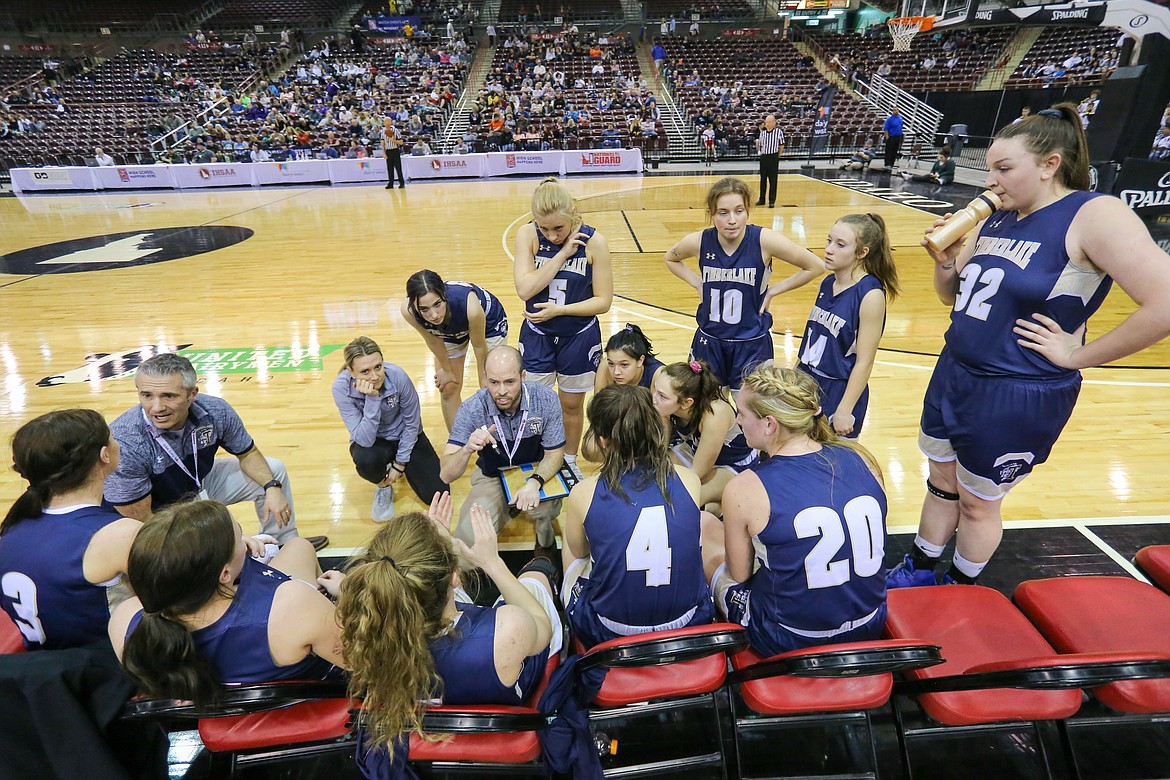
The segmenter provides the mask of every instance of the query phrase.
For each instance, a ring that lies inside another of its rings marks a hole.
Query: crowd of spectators
[[[184,159],[194,162],[234,161],[238,162],[299,159],[359,158],[369,156],[377,145],[384,117],[390,117],[407,139],[406,153],[428,153],[438,138],[443,120],[459,94],[475,50],[461,35],[440,44],[424,34],[385,45],[347,45],[341,40],[326,40],[313,47],[278,78],[258,82],[253,90],[237,95],[226,95],[224,109],[205,122],[189,125],[185,142],[171,149],[166,161]]]
[[[1109,49],[1092,47],[1087,50],[1075,51],[1066,58],[1024,64],[1013,76],[1020,79],[1039,79],[1047,85],[1062,80],[1078,82],[1095,81],[1118,67],[1121,52],[1115,48]]]
[[[533,25],[503,39],[497,49],[491,72],[470,108],[469,124],[461,140],[469,151],[499,151],[560,149],[573,146],[609,148],[630,147],[638,139],[653,139],[662,134],[657,102],[638,66],[633,41],[629,37],[582,32],[572,24],[556,32],[546,32]]]

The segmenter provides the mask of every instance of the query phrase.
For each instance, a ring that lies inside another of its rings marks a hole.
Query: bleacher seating
[[[43,59],[41,56],[15,55],[17,56],[0,56],[0,89],[1,89],[41,72]]]
[[[533,41],[527,58],[515,48],[497,45],[488,82],[498,81],[503,89],[499,111],[501,119],[515,123],[510,128],[516,137],[517,148],[591,148],[601,148],[607,127],[612,124],[623,147],[665,148],[665,131],[648,99],[649,92],[642,86],[643,78],[634,49],[625,38],[595,39],[591,36],[558,35],[555,40]],[[468,128],[475,136],[476,150],[487,150],[493,142],[488,124],[496,110],[488,104],[490,88],[485,88],[479,95],[480,120]],[[558,98],[534,100],[523,84],[524,79],[552,84],[554,72],[564,72],[564,85],[556,90],[565,107],[557,110],[551,106]],[[588,110],[588,121],[570,124],[566,119],[566,112]],[[545,61],[546,46],[557,46],[562,52],[558,59]],[[544,78],[532,77],[536,63],[544,64],[548,72]],[[603,57],[590,56],[590,49],[605,52]],[[650,127],[631,128],[634,119]],[[608,107],[598,105],[601,98],[612,100]],[[541,103],[545,110],[532,109],[532,102]],[[594,67],[599,64],[603,72],[595,75]]]
[[[619,0],[575,0],[571,4],[558,0],[545,0],[544,4],[531,0],[501,0],[498,18],[501,22],[540,22],[551,23],[558,15],[566,21],[576,21],[622,18],[622,8]],[[537,9],[539,5],[541,19],[537,19]]]
[[[677,34],[683,34],[689,25],[692,13],[697,12],[703,21],[750,17],[756,12],[746,0],[647,0],[644,4],[645,15],[648,20],[675,18],[678,24]]]
[[[885,64],[891,71],[883,76],[889,81],[910,92],[971,90],[998,59],[1014,31],[1008,28],[988,28],[974,31],[961,30],[951,33],[921,33],[914,38],[909,52],[893,52],[888,38],[873,37],[832,33],[811,36],[830,59],[836,56],[844,76],[855,65],[860,66],[859,77],[864,81],[869,74],[877,73]],[[921,66],[928,56],[936,61],[932,68],[925,69]],[[951,57],[958,57],[953,67],[946,67]]]
[[[1121,33],[1115,28],[1047,28],[1041,34],[1005,84],[1006,88],[1023,88],[1100,82],[1105,79],[1118,65],[1118,54],[1115,46]],[[1055,73],[1047,74],[1040,71],[1047,66],[1060,67]],[[1074,56],[1081,57],[1081,62],[1064,67]]]
[[[62,82],[56,89],[57,101],[14,105],[10,114],[42,124],[41,130],[10,134],[0,140],[0,170],[19,164],[48,165],[61,164],[83,164],[99,146],[119,163],[153,161],[149,144],[167,128],[187,122],[211,102],[208,90],[215,84],[228,91],[257,76],[273,62],[274,52],[246,55],[237,48],[224,48],[165,55],[153,50],[130,50],[117,55],[78,79]]]
[[[731,148],[736,150],[736,142],[750,150],[760,122],[769,114],[776,114],[779,126],[788,134],[811,132],[822,74],[814,66],[798,67],[798,61],[805,56],[790,43],[776,37],[689,41],[667,40],[665,44],[672,75],[683,81],[697,70],[701,86],[675,85],[674,97],[679,107],[692,122],[706,112],[732,133]],[[835,99],[832,132],[836,134],[874,135],[880,132],[883,119],[842,90]],[[733,88],[740,83],[747,102],[720,106],[720,96],[711,89],[715,87]],[[860,146],[861,138],[850,144]]]
[[[65,3],[47,3],[42,0],[5,0],[4,9],[22,27],[35,27],[43,25],[58,25],[73,29],[88,27],[96,28],[103,27],[115,31],[127,31],[140,29],[161,13],[169,16],[186,16],[195,10],[205,0],[169,0],[164,5],[155,0],[77,0]]]
[[[221,32],[228,30],[250,30],[255,25],[279,27],[320,27],[332,24],[340,12],[350,4],[345,0],[229,0],[225,8],[205,22],[206,26]]]

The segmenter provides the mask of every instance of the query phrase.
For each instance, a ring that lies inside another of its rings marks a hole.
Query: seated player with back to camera
[[[711,597],[702,569],[699,499],[701,488],[698,476],[689,469],[670,463],[666,428],[652,403],[649,391],[640,386],[615,384],[599,391],[588,405],[589,433],[602,453],[601,473],[587,478],[574,487],[567,502],[563,555],[565,578],[563,598],[572,631],[586,647],[619,637],[709,623],[713,616]]]
[[[884,546],[887,503],[878,466],[870,454],[860,446],[837,438],[821,408],[814,379],[795,369],[760,366],[745,379],[738,400],[738,418],[749,444],[763,451],[767,458],[754,468],[732,478],[723,495],[723,523],[708,514],[703,519],[703,556],[718,611],[730,621],[745,625],[752,648],[763,657],[820,644],[880,639],[886,616]]]

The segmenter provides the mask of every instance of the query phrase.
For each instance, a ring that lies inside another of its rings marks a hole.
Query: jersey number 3
[[[810,590],[838,586],[850,581],[851,571],[861,578],[874,576],[883,566],[884,532],[882,512],[877,499],[872,496],[863,495],[850,500],[844,507],[844,518],[831,508],[822,506],[804,509],[794,517],[794,528],[798,538],[821,537],[805,559],[806,584]],[[849,559],[833,560],[846,542],[844,527],[848,527],[851,552]]]
[[[7,572],[0,580],[0,586],[5,596],[12,600],[13,609],[17,616],[16,624],[27,641],[31,644],[43,644],[45,640],[44,632],[38,616],[36,585],[27,575],[17,572]]]
[[[653,506],[643,509],[640,513],[626,549],[626,567],[629,572],[645,571],[646,587],[656,587],[670,584],[672,555],[669,543],[665,506]]]

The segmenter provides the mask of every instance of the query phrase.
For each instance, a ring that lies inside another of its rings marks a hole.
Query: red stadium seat
[[[1137,552],[1134,561],[1139,568],[1156,584],[1164,590],[1170,591],[1170,545],[1157,545],[1143,548]]]
[[[590,711],[591,722],[606,730],[611,737],[620,732],[626,722],[635,719],[659,719],[665,711],[673,718],[690,709],[708,708],[712,726],[704,732],[714,736],[714,743],[697,748],[706,752],[696,753],[687,745],[665,746],[662,739],[652,739],[650,744],[640,746],[632,728],[630,739],[618,736],[620,772],[623,776],[667,771],[671,767],[710,765],[724,765],[725,755],[716,697],[723,689],[727,674],[727,654],[747,647],[746,630],[736,624],[712,624],[624,637],[600,644],[585,652],[577,667],[580,674],[598,667],[607,669],[606,677]],[[664,747],[668,754],[682,752],[686,755],[663,758]]]
[[[735,715],[735,736],[740,778],[752,777],[756,766],[766,767],[767,776],[778,776],[782,764],[788,774],[811,775],[812,771],[840,776],[832,763],[843,762],[850,773],[859,771],[855,765],[863,755],[867,763],[866,776],[876,776],[877,764],[869,711],[885,706],[893,689],[893,672],[943,663],[938,647],[911,640],[886,640],[826,645],[792,651],[765,659],[749,648],[731,656],[733,671],[728,681],[738,686],[739,697],[731,696],[733,715],[742,702],[749,712]],[[847,747],[842,759],[817,753],[817,767],[786,765],[804,759],[803,751],[790,751],[782,757],[769,750],[763,761],[751,762],[747,749],[752,742],[741,737],[751,732],[806,729],[813,727],[837,726]]]
[[[1170,658],[1170,596],[1145,583],[1126,577],[1084,576],[1027,581],[1016,587],[1014,598],[1018,606],[1061,653],[1143,653],[1155,657]],[[1100,702],[1119,712],[1147,714],[1170,712],[1170,679],[1123,680],[1096,688],[1092,691]]]

